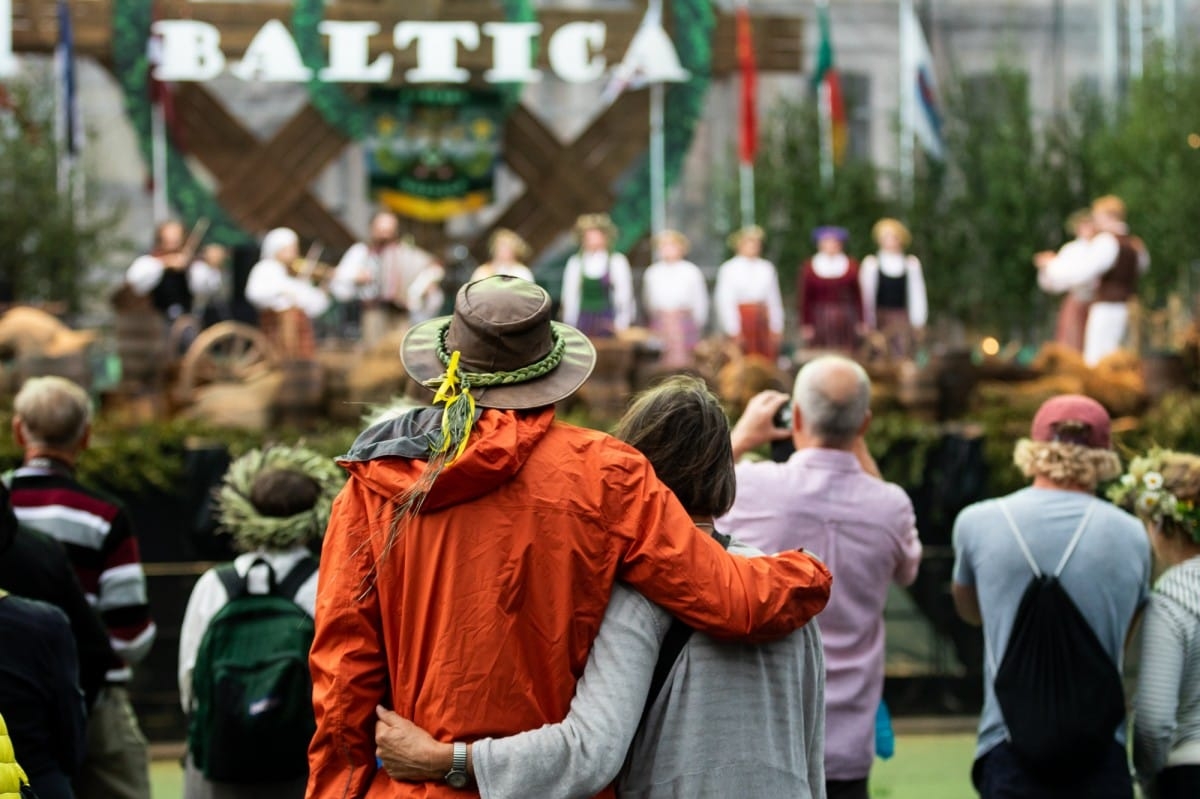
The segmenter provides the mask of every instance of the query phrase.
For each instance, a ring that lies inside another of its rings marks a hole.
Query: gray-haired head
[[[807,435],[829,448],[845,448],[850,446],[859,435],[868,418],[870,406],[870,380],[864,369],[852,360],[841,356],[828,355],[816,358],[801,369],[795,381],[793,400],[801,415],[802,424]]]
[[[13,411],[26,447],[72,450],[80,447],[88,430],[92,416],[90,399],[86,391],[77,384],[65,378],[54,376],[42,376],[27,379],[13,401]]]

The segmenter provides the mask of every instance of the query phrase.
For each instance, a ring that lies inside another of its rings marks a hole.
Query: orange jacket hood
[[[529,411],[486,410],[478,415],[466,448],[459,458],[443,470],[431,487],[420,508],[426,513],[474,500],[513,480],[554,421],[553,406]],[[426,469],[431,440],[440,427],[442,414],[439,408],[417,408],[399,417],[378,423],[360,434],[349,452],[338,461],[354,476],[382,496],[393,498],[403,495],[420,480]]]

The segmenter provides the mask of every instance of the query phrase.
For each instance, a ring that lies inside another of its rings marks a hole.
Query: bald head
[[[800,415],[804,434],[821,446],[840,449],[849,447],[861,433],[868,419],[870,403],[870,379],[860,365],[847,358],[829,355],[817,358],[805,365],[797,375],[793,396],[794,404]]]

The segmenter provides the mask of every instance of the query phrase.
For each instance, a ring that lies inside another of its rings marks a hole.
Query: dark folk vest
[[[1125,302],[1136,295],[1140,273],[1139,266],[1139,254],[1132,244],[1129,236],[1117,236],[1119,246],[1118,255],[1112,266],[1101,276],[1095,297],[1095,302],[1112,303]]]

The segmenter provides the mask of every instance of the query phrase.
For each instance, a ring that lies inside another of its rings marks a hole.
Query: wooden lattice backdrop
[[[217,199],[236,222],[250,232],[285,225],[338,251],[353,243],[353,234],[308,189],[312,182],[350,143],[308,104],[270,138],[260,141],[201,83],[185,83],[179,85],[175,103],[190,151],[218,181]],[[562,142],[530,111],[519,105],[506,123],[504,160],[525,185],[524,193],[506,207],[494,225],[516,229],[538,253],[568,228],[579,214],[610,205],[613,183],[645,149],[649,131],[647,91],[624,94],[572,142]],[[415,65],[414,47],[395,52],[390,40],[393,26],[402,20],[429,19],[500,21],[503,13],[495,0],[356,0],[329,4],[327,18],[379,21],[382,33],[371,41],[372,55],[394,52],[396,75]],[[288,6],[275,2],[190,2],[163,0],[155,6],[162,19],[193,19],[213,24],[221,30],[222,49],[230,60],[240,57],[264,22],[287,17]],[[795,17],[754,17],[754,36],[759,68],[764,71],[795,71],[801,69],[802,23]],[[627,11],[588,11],[542,10],[539,15],[546,37],[565,23],[585,18],[607,24],[605,55],[609,63],[619,63],[644,13],[644,4]],[[58,38],[55,0],[13,0],[13,43],[15,52],[52,52]],[[71,0],[77,51],[112,65],[111,0]],[[736,68],[733,17],[720,14],[713,44],[713,76],[727,75]],[[459,53],[460,64],[478,75],[490,66],[490,47]],[[441,226],[422,226],[414,232],[432,248],[445,240]],[[471,248],[479,255],[491,230],[482,232]],[[540,68],[548,68],[543,47]]]

